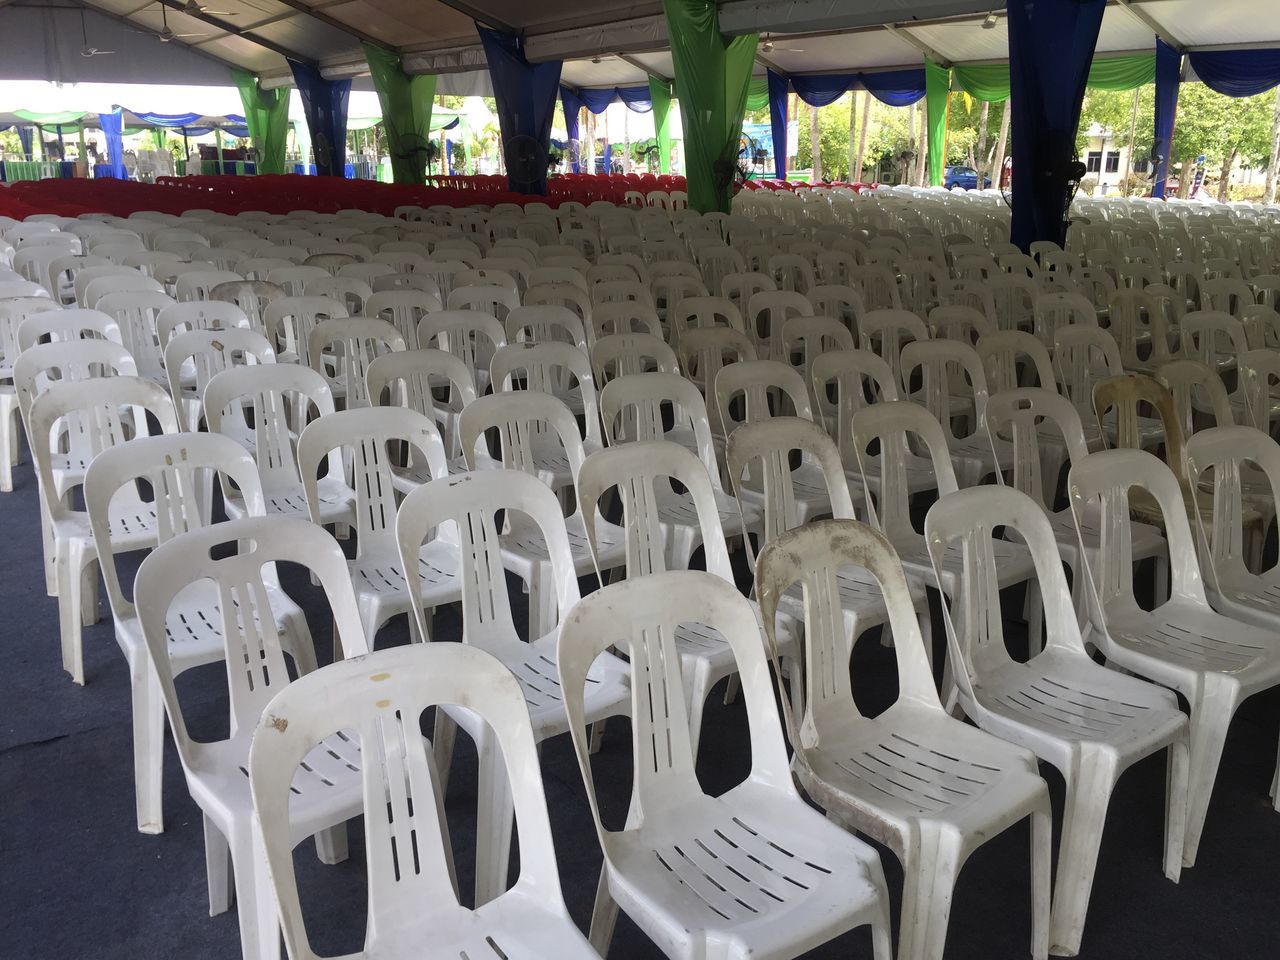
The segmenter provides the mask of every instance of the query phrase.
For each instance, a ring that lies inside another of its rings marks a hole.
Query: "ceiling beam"
[[[1185,53],[1188,46],[1170,32],[1156,19],[1138,5],[1128,0],[1116,0],[1116,3],[1136,19],[1150,29],[1158,36],[1180,53]]]
[[[784,70],[765,55],[757,50],[755,56],[755,60],[767,69],[784,77],[789,75],[788,71]]]
[[[904,24],[884,23],[884,29],[919,50],[930,60],[945,68],[949,68],[954,64],[951,60],[943,56],[925,42],[916,36]]]
[[[484,25],[503,32],[516,34],[521,32],[517,28],[497,19],[468,2],[464,0],[437,0],[442,4]]]
[[[201,12],[189,11],[181,0],[155,0],[167,8],[214,27],[227,34],[246,40],[286,58],[295,60],[313,67],[319,67],[315,59],[248,30],[244,30],[226,20]]]
[[[910,3],[887,3],[882,0],[844,0],[834,3],[829,0],[729,0],[719,5],[719,21],[722,32],[732,35],[756,32],[786,34],[822,31],[844,31],[858,27],[881,27],[888,19],[911,22],[977,14],[986,15],[994,5],[1001,6],[996,0],[914,0]]]
[[[613,55],[624,62],[665,83],[670,83],[671,78],[663,76],[660,72],[651,68],[627,53],[618,52]]]
[[[373,36],[346,22],[325,13],[321,10],[311,6],[302,0],[275,0],[283,5],[304,15],[362,41],[386,47],[388,45]]]

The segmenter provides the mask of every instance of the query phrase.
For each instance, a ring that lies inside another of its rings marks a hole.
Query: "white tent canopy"
[[[257,74],[267,86],[292,84],[287,58],[314,64],[329,78],[355,77],[357,89],[370,89],[362,41],[376,42],[400,52],[408,72],[440,75],[439,93],[491,94],[475,23],[524,34],[530,60],[563,59],[565,84],[588,87],[640,84],[650,75],[669,79],[673,73],[661,0],[576,0],[569,2],[509,0],[218,0],[216,13],[187,0],[84,0],[83,12],[76,0],[0,0],[0,79],[228,85],[232,66]],[[719,21],[725,33],[762,33],[757,73],[769,66],[790,74],[918,67],[926,54],[943,64],[1001,62],[1009,56],[1004,16],[997,3],[992,27],[982,25],[994,6],[987,0],[721,0]],[[1250,46],[1280,46],[1280,21],[1271,0],[1113,0],[1106,11],[1097,50],[1101,54],[1150,52],[1157,34],[1180,49],[1198,50]],[[83,46],[114,53],[82,57]],[[158,35],[166,26],[176,37],[164,43]]]

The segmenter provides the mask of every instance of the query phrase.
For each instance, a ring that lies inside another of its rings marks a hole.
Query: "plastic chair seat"
[[[536,566],[550,562],[550,554],[540,529],[521,515],[510,515],[508,519],[508,529],[501,537],[504,567],[528,583]],[[606,571],[625,566],[625,531],[616,525],[598,519],[595,525],[600,569]],[[595,574],[595,568],[584,523],[580,515],[576,513],[565,518],[567,535],[576,575],[580,577]]]
[[[1034,561],[1030,552],[1023,543],[992,537],[992,549],[996,561],[997,585],[1000,590],[1028,580],[1034,577]],[[896,544],[901,561],[909,573],[928,572],[933,570],[926,544],[922,537],[918,537],[904,544]],[[965,573],[963,556],[958,550],[948,550],[943,556],[939,577],[949,595],[955,596],[957,587]]]
[[[349,487],[336,478],[324,477],[319,480],[318,485],[322,524],[351,522],[354,504]],[[304,490],[300,482],[295,486],[290,486],[264,491],[268,514],[278,514],[309,519],[309,513]],[[238,503],[234,509],[234,518],[243,515]],[[233,516],[232,502],[227,502],[228,516]]]
[[[507,891],[498,902],[491,901],[472,911],[456,907],[447,915],[435,917],[431,930],[431,954],[443,957],[474,958],[478,960],[544,960],[549,957],[571,960],[598,960],[598,955],[584,940],[567,935],[565,917],[546,908],[543,902],[524,892]],[[420,942],[405,947],[407,938],[396,935],[395,926],[380,922],[378,960],[423,960],[423,948]],[[415,937],[420,933],[420,927],[416,917],[404,924]]]
[[[1272,632],[1212,613],[1207,613],[1199,606],[1175,597],[1150,613],[1137,608],[1108,612],[1107,631],[1114,648],[1110,654],[1120,665],[1168,685],[1178,687],[1173,674],[1188,671],[1227,674],[1256,689],[1280,682],[1280,645]]]
[[[904,470],[907,482],[907,491],[909,496],[937,490],[937,478],[930,458],[911,454],[905,458]],[[866,457],[868,472],[865,476],[855,470],[846,470],[846,476],[850,484],[851,492],[855,489],[863,489],[871,491],[874,496],[879,497],[881,471],[879,467],[879,455]]]
[[[721,524],[727,537],[740,536],[745,533],[744,522],[747,529],[758,529],[762,515],[753,507],[744,503],[741,516],[735,499],[717,488],[713,493]],[[659,519],[664,526],[698,528],[697,510],[691,498],[686,495],[660,489],[656,498]]]
[[[975,692],[991,716],[984,718],[984,728],[1006,739],[1032,747],[1039,753],[1052,749],[1052,740],[1041,739],[1041,734],[1072,743],[1084,742],[1108,746],[1125,757],[1142,757],[1178,738],[1186,719],[1171,694],[1125,674],[1049,649],[1027,663],[1011,662],[984,675]]]
[[[714,944],[715,956],[736,960],[795,957],[850,928],[849,913],[863,903],[866,923],[874,918],[877,887],[867,868],[875,854],[863,843],[828,823],[796,797],[784,819],[777,795],[757,798],[757,790],[745,783],[716,798],[701,796],[669,808],[638,830],[606,836],[608,892],[668,957],[694,959],[708,956],[708,947]]]
[[[407,586],[400,559],[396,552],[366,554],[349,562],[351,575],[357,594],[363,601],[366,596],[378,596],[384,604],[394,597],[402,597],[408,610]],[[434,540],[424,544],[419,555],[418,574],[423,583],[425,604],[431,606],[451,602],[457,599],[461,589],[457,574],[457,549],[444,541]]]
[[[1026,817],[1044,801],[1044,785],[1029,754],[935,711],[923,711],[902,700],[870,722],[823,732],[820,749],[806,753],[814,778],[802,763],[792,763],[806,791],[826,809],[852,807],[902,821],[903,830],[914,820],[941,822],[967,834],[992,836]],[[893,845],[901,849],[906,837]]]
[[[111,540],[119,552],[143,549],[155,545],[157,533],[156,515],[153,506],[139,501],[129,502],[127,498],[120,498],[111,505],[109,519]],[[76,513],[62,519],[56,519],[52,521],[55,538],[59,540],[83,540],[96,553],[93,543],[93,537],[87,514]]]
[[[1067,508],[1050,515],[1051,526],[1060,547],[1072,557],[1077,552],[1082,539],[1086,548],[1096,555],[1100,545],[1100,511],[1094,503],[1083,511],[1078,535],[1071,509]],[[1134,558],[1139,559],[1164,554],[1167,545],[1159,527],[1131,520],[1130,533]]]
[[[812,519],[830,514],[831,508],[826,481],[820,467],[813,462],[803,461],[791,473],[791,484],[799,521],[802,523]],[[762,491],[744,486],[741,491],[744,501],[763,509],[764,496]],[[848,477],[852,501],[855,506],[864,502],[861,484]]]

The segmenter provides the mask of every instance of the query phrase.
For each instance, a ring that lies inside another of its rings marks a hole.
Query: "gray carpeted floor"
[[[35,489],[29,463],[17,468],[15,493],[0,496],[0,646],[6,661],[0,683],[0,956],[24,960],[198,960],[239,957],[236,914],[208,917],[200,813],[189,799],[172,745],[166,750],[166,833],[142,837],[134,828],[128,677],[108,616],[85,632],[87,686],[76,687],[59,665],[56,601],[44,595]],[[1163,878],[1160,865],[1164,780],[1163,756],[1137,766],[1122,779],[1112,803],[1081,956],[1092,960],[1270,958],[1280,955],[1280,821],[1266,797],[1275,762],[1280,696],[1271,692],[1245,704],[1236,718],[1216,788],[1198,864],[1176,886]],[[961,875],[948,939],[950,960],[1009,960],[1029,956],[1029,830],[1022,824],[978,850]],[[542,766],[565,896],[578,924],[588,923],[601,859],[572,746],[562,737],[545,745]],[[357,825],[351,831],[351,860],[338,866],[321,866],[307,844],[298,853],[306,911],[316,947],[326,955],[359,949],[365,910],[362,837]],[[750,760],[741,703],[726,706],[713,693],[702,742],[698,772],[709,791],[721,790],[743,776]],[[462,889],[470,889],[475,789],[474,756],[463,746],[455,759],[448,806]],[[620,826],[630,786],[629,728],[612,721],[595,773],[607,819]],[[219,665],[185,675],[181,688],[196,729],[209,733],[226,727],[225,685]],[[864,641],[854,653],[854,682],[864,706],[873,709],[891,700],[896,686],[892,650]],[[619,922],[610,956],[616,960],[657,957],[655,947],[624,917]],[[865,930],[805,955],[814,958],[871,957]],[[285,583],[310,612],[321,609],[308,583],[294,574]],[[901,871],[892,855],[883,851],[897,921]],[[379,637],[379,646],[406,641],[404,623],[391,624]],[[457,637],[457,617],[447,613],[437,619],[437,637]],[[322,648],[327,647],[327,617],[317,616],[312,625]],[[1059,812],[1062,785],[1054,772],[1045,770]]]

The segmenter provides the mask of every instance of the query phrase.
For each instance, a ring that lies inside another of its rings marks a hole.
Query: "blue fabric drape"
[[[20,124],[15,124],[14,126],[21,143],[24,155],[30,157],[32,153],[32,131],[30,127]]]
[[[604,146],[603,157],[603,172],[607,174],[612,172],[612,164],[613,144],[606,142]]]
[[[843,74],[823,74],[790,77],[790,84],[801,100],[811,106],[822,107],[832,103],[847,91],[853,89],[865,89],[882,102],[890,106],[905,106],[924,98],[926,88],[924,70],[858,72]]]
[[[546,194],[547,167],[537,170],[522,165],[520,157],[529,155],[521,150],[523,138],[533,138],[544,156],[549,149],[550,133],[562,65],[559,60],[530,64],[525,56],[523,40],[517,36],[476,25],[484,50],[493,87],[507,164],[509,188],[516,192]]]
[[[127,179],[123,158],[123,112],[118,109],[112,112],[98,114],[101,128],[105,142],[107,157],[107,164],[98,164],[95,168],[95,177],[104,176]]]
[[[1191,66],[1200,80],[1216,92],[1233,97],[1247,97],[1256,95],[1280,84],[1280,49],[1250,49],[1244,50],[1190,52],[1189,57]]]
[[[200,118],[200,114],[192,113],[176,115],[167,115],[155,113],[140,112],[132,110],[128,111],[150,126],[169,128],[190,127]]]
[[[351,79],[332,81],[324,78],[316,67],[289,59],[289,64],[302,101],[306,122],[310,133],[317,175],[322,176],[343,176],[345,171],[348,105]]]
[[[1075,140],[1088,73],[1093,57],[1107,0],[1046,3],[1033,0],[1007,0],[1010,65],[1012,126],[1016,133],[1012,154],[1013,198],[1011,241],[1025,252],[1033,241],[1048,240],[1064,244],[1066,231],[1065,212],[1071,167],[1076,161]]]
[[[652,112],[653,106],[648,85],[632,87],[616,87],[604,89],[578,89],[563,85],[559,88],[568,141],[578,140],[580,136],[579,111],[584,106],[593,114],[600,115],[614,100],[621,100],[633,112]],[[575,161],[570,164],[574,173],[580,172],[580,164]]]
[[[1178,51],[1157,37],[1154,109],[1154,137],[1152,151],[1154,163],[1152,197],[1163,198],[1165,193],[1175,122],[1177,102],[1180,85],[1182,58]]]
[[[771,130],[775,164],[775,177],[785,181],[787,173],[787,100],[789,79],[769,69],[767,76]]]

